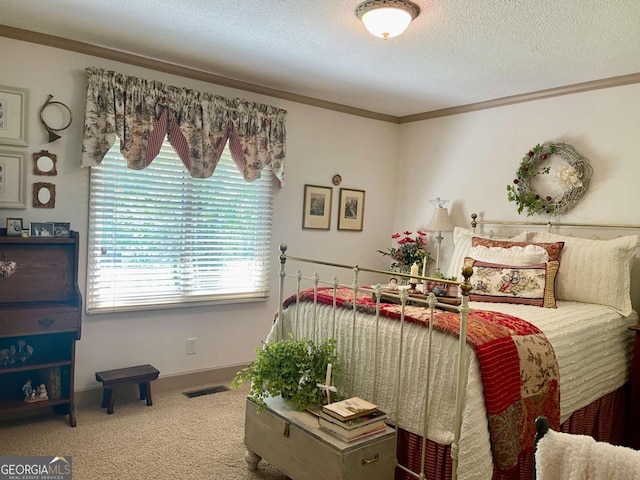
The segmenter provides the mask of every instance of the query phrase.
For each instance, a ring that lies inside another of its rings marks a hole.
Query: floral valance
[[[130,168],[139,170],[148,166],[158,153],[166,136],[192,177],[205,178],[212,175],[228,140],[232,158],[248,182],[259,178],[263,168],[270,164],[282,187],[283,182],[286,145],[286,111],[272,106],[236,99],[231,99],[199,91],[165,85],[160,82],[132,77],[96,68],[86,68],[88,76],[84,134],[82,153],[82,166],[89,167],[99,165],[117,137],[120,141],[120,150]]]

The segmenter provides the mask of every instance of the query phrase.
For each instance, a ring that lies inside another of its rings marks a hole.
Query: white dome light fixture
[[[370,33],[378,37],[386,39],[394,37],[404,32],[411,22],[414,19],[419,15],[420,11],[419,6],[412,2],[407,0],[368,0],[358,5],[355,12]]]

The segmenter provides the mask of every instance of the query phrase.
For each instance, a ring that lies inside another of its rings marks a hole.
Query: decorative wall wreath
[[[507,186],[508,201],[518,203],[518,214],[525,210],[528,216],[536,214],[554,216],[560,215],[570,210],[587,192],[593,171],[587,158],[578,153],[570,144],[548,141],[531,149],[522,159],[512,184]],[[539,195],[533,188],[532,181],[535,176],[550,174],[551,166],[541,166],[553,155],[557,155],[565,162],[554,169],[555,180],[564,191],[556,197]]]

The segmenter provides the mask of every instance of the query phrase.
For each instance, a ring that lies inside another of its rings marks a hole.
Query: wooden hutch
[[[0,231],[0,415],[51,407],[58,413],[67,414],[70,426],[76,427],[74,407],[74,381],[75,343],[81,336],[82,303],[78,283],[78,233],[72,231],[69,237],[37,237],[25,238],[6,235],[6,228]],[[46,384],[47,394],[26,401],[23,388],[28,379],[34,388]]]

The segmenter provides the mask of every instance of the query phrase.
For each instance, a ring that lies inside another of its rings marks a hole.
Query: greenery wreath
[[[592,169],[587,158],[578,153],[570,144],[549,141],[534,147],[522,158],[513,183],[507,186],[508,201],[517,203],[519,215],[525,209],[528,216],[546,214],[552,216],[560,215],[570,210],[587,192],[592,174]],[[563,193],[557,197],[539,195],[534,189],[531,182],[535,176],[550,174],[550,166],[540,166],[553,155],[557,155],[565,162],[554,171],[556,180],[564,189]]]

